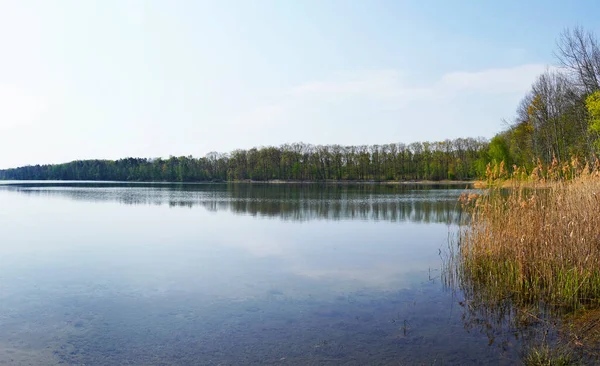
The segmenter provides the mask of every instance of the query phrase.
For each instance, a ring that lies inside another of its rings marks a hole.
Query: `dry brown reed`
[[[598,306],[600,302],[600,165],[596,164],[582,164],[577,158],[562,164],[555,160],[547,166],[540,163],[529,173],[515,166],[509,175],[504,165],[488,166],[487,183],[488,189],[479,195],[465,194],[459,200],[468,214],[468,223],[461,230],[459,236],[459,255],[460,269],[457,273],[464,285],[468,283],[472,289],[477,287],[478,295],[499,301],[509,299],[516,305],[544,304],[551,307],[571,310],[591,305]]]

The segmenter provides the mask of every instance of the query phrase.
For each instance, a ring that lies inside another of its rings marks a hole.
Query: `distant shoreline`
[[[83,183],[105,183],[142,184],[146,183],[151,184],[339,184],[346,185],[359,184],[382,185],[475,185],[480,182],[476,180],[442,180],[438,181],[426,180],[386,181],[364,180],[272,180],[238,180],[216,181],[197,181],[191,182],[169,181],[124,181],[102,180],[4,180],[0,179],[0,184],[15,183]]]

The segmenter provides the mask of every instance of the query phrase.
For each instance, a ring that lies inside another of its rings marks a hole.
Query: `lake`
[[[457,200],[465,186],[290,184],[160,184],[44,182],[0,182],[0,364],[74,364],[283,365],[514,364],[522,353],[528,330],[510,329],[465,304],[463,292],[445,284],[443,270],[452,232],[456,232],[461,213]]]

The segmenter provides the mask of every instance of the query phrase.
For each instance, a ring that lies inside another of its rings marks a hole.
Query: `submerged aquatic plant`
[[[553,349],[545,345],[534,347],[527,353],[523,359],[524,366],[567,366],[576,365],[580,364],[575,359],[572,354],[568,351]]]

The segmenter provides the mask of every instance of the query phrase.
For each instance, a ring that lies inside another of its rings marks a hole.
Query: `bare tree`
[[[574,76],[579,86],[587,93],[592,93],[600,89],[600,49],[598,41],[594,34],[580,27],[576,27],[572,29],[565,29],[557,41],[558,50],[554,53],[560,64],[569,71],[572,76]]]

